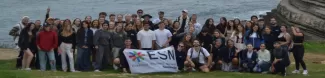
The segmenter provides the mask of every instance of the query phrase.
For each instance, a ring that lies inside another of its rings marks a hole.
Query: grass
[[[43,72],[36,70],[28,71],[24,71],[15,69],[15,60],[0,60],[0,78],[278,78],[282,76],[276,75],[267,74],[251,73],[229,72],[215,71],[208,73],[193,72],[189,73],[164,73],[142,74],[138,75],[134,74],[122,74],[117,71],[111,70],[104,71],[99,73],[89,72],[70,73],[62,72],[61,71],[55,72],[47,71]],[[324,70],[325,65],[323,64],[319,64],[311,63],[315,60],[313,59],[306,59],[305,61],[307,65],[309,71],[309,75],[308,76],[304,76],[300,74],[290,74],[290,72],[294,69],[295,65],[293,64],[290,65],[288,71],[288,76],[285,78],[324,78],[325,76],[325,68]],[[325,43],[323,42],[318,42],[314,41],[314,42],[309,41],[305,43],[305,48],[307,53],[315,55],[322,56],[325,52]],[[312,55],[307,57],[305,58],[314,58]],[[321,60],[325,60],[325,59],[321,59]]]

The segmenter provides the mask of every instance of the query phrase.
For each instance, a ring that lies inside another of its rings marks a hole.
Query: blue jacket
[[[262,35],[261,34],[257,34],[257,37],[256,38],[252,38],[251,39],[250,34],[246,34],[245,39],[244,39],[246,46],[248,44],[252,44],[254,48],[259,48],[262,43],[264,43],[264,39]]]
[[[86,38],[85,33],[86,32],[85,29],[81,28],[77,31],[77,40],[76,38],[77,45],[78,47],[87,46],[90,48],[93,46],[93,31],[89,29],[87,29],[87,40],[85,43],[85,36]]]

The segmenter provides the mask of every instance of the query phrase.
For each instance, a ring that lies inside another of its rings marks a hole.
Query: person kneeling
[[[257,64],[254,69],[254,72],[262,72],[263,74],[268,73],[271,63],[271,56],[269,50],[265,49],[266,48],[265,44],[261,44],[260,46],[260,50],[258,51],[258,55]]]
[[[187,53],[187,58],[185,62],[184,63],[187,68],[187,70],[192,71],[196,71],[194,70],[199,69],[203,72],[208,72],[211,70],[209,69],[211,65],[212,59],[208,51],[204,48],[200,46],[200,44],[199,40],[194,40],[193,43],[194,47],[190,48]],[[206,57],[208,60],[208,62],[205,62]]]
[[[129,71],[129,66],[125,56],[123,52],[125,48],[126,49],[136,49],[131,45],[132,43],[133,42],[129,39],[127,39],[124,41],[125,47],[120,49],[119,52],[118,58],[117,56],[114,60],[114,64],[120,68],[124,73],[128,73]]]
[[[243,69],[243,71],[246,71],[253,72],[253,68],[255,67],[257,58],[257,54],[253,49],[253,48],[252,44],[248,44],[247,46],[247,50],[240,51],[242,52],[241,59],[241,66]]]
[[[276,42],[275,44],[274,42],[274,49],[273,51],[275,59],[274,60],[272,64],[272,70],[273,74],[276,74],[280,72],[282,76],[286,76],[286,67],[290,65],[290,62],[288,54],[286,50],[280,47],[280,42]]]

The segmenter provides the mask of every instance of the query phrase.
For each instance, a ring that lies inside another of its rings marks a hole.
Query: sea
[[[83,19],[88,15],[93,17],[93,19],[98,18],[99,12],[106,12],[109,14],[113,13],[116,14],[135,14],[138,9],[143,9],[145,14],[149,14],[153,16],[153,18],[157,18],[158,14],[158,11],[165,11],[165,17],[169,19],[175,19],[181,15],[181,10],[185,9],[189,11],[189,15],[194,14],[198,14],[198,21],[203,25],[207,18],[213,18],[216,25],[219,21],[219,17],[226,17],[227,19],[231,19],[238,18],[242,20],[248,20],[253,15],[260,15],[269,12],[277,6],[281,0],[2,0],[0,4],[0,47],[5,48],[9,48],[13,46],[13,37],[8,35],[13,26],[20,22],[23,16],[29,16],[32,22],[36,20],[40,20],[44,22],[46,10],[49,6],[51,9],[50,16],[55,18],[66,19],[72,19],[79,18]]]

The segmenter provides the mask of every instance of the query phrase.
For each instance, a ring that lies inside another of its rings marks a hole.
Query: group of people
[[[287,31],[288,27],[285,25],[278,25],[274,17],[270,19],[270,25],[266,25],[264,20],[260,19],[256,16],[251,16],[251,21],[242,22],[240,19],[228,20],[224,17],[220,18],[220,24],[214,24],[214,19],[210,18],[206,20],[205,24],[200,24],[197,19],[197,14],[188,15],[188,10],[182,10],[182,15],[178,17],[174,20],[165,18],[163,10],[158,12],[159,17],[155,18],[148,14],[144,14],[143,10],[139,9],[136,14],[117,14],[119,15],[111,14],[108,16],[109,20],[106,20],[107,14],[100,11],[98,19],[94,19],[90,16],[86,16],[84,20],[77,18],[72,21],[69,19],[60,20],[59,18],[52,18],[49,14],[51,9],[47,8],[46,18],[42,26],[40,19],[33,22],[29,22],[29,17],[23,17],[21,22],[10,31],[9,35],[13,36],[16,44],[20,52],[16,67],[25,70],[31,70],[30,66],[34,66],[45,72],[48,63],[52,70],[56,71],[56,65],[62,66],[62,71],[67,72],[68,68],[72,72],[89,71],[93,69],[96,73],[111,66],[115,69],[119,69],[124,72],[128,72],[129,67],[123,52],[124,49],[158,50],[170,46],[175,46],[177,62],[180,71],[197,71],[208,72],[212,70],[220,70],[230,72],[236,71],[245,72],[280,73],[285,77],[286,67],[290,65],[289,55],[291,51],[295,57],[296,69],[292,73],[299,73],[299,67],[301,64],[304,70],[302,74],[308,74],[306,66],[303,60],[304,52],[303,41],[304,43],[304,35],[297,27],[291,26],[292,33]]]

